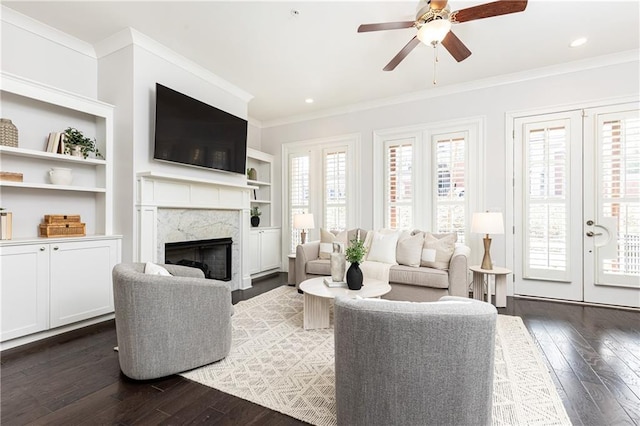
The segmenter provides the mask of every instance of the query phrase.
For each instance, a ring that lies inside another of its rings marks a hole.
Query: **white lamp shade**
[[[480,213],[474,213],[472,218],[471,229],[471,233],[492,234],[504,234],[504,229],[502,213],[498,212],[484,212]]]
[[[424,24],[419,30],[417,36],[420,41],[425,44],[430,45],[438,43],[442,41],[451,29],[451,22],[447,19],[436,19],[431,21]]]
[[[305,214],[298,214],[294,215],[293,220],[293,225],[294,229],[314,229],[314,221],[313,214],[307,213]]]

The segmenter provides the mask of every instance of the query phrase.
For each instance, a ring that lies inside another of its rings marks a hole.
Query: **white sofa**
[[[441,269],[425,266],[409,266],[401,264],[392,265],[389,270],[389,283],[393,289],[384,298],[394,300],[421,301],[435,301],[444,296],[451,296],[468,297],[468,258],[470,250],[466,245],[456,244],[446,269]],[[296,251],[295,269],[296,287],[299,288],[300,283],[307,279],[319,276],[330,276],[330,260],[320,258],[321,241],[313,241],[302,245],[298,245]],[[353,240],[360,231],[360,238],[365,239],[370,231],[362,229],[353,229],[348,231],[348,241]]]

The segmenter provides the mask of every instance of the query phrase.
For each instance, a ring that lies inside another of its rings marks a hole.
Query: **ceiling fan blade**
[[[402,22],[393,22],[381,23],[367,24],[363,24],[359,26],[357,32],[365,32],[385,30],[400,29],[409,28],[415,25],[415,21],[404,21]]]
[[[471,52],[459,38],[451,31],[449,32],[442,41],[441,43],[454,58],[458,62],[460,62],[467,58],[471,55]]]
[[[430,5],[431,9],[438,10],[444,9],[445,8],[447,4],[447,0],[431,0],[430,3]]]
[[[457,11],[451,13],[451,21],[459,23],[480,19],[514,13],[525,11],[528,2],[525,0],[518,1],[514,0],[499,0],[493,2],[471,7]]]
[[[394,70],[401,61],[419,44],[420,44],[420,40],[415,35],[400,51],[383,69],[385,71],[390,71]]]

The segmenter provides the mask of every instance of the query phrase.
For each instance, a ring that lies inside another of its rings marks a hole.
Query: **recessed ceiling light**
[[[307,98],[306,100],[305,98],[305,102],[309,104],[313,103],[314,101],[315,100],[311,98]]]
[[[587,38],[585,37],[581,37],[574,40],[570,43],[570,47],[578,47],[583,45],[587,42]]]

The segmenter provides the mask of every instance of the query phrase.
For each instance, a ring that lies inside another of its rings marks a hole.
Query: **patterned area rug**
[[[303,297],[292,287],[283,286],[236,305],[233,320],[233,341],[230,355],[222,361],[184,373],[184,377],[315,425],[335,425],[334,342],[332,328],[304,331],[303,326]],[[493,425],[567,425],[571,424],[547,370],[527,330],[519,317],[499,315],[497,325],[493,406]]]

